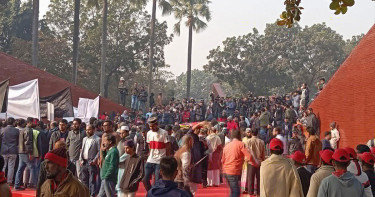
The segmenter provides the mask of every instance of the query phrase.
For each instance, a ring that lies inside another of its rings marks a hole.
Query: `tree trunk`
[[[152,73],[154,64],[153,60],[154,52],[154,44],[155,30],[156,12],[157,0],[153,0],[152,14],[151,25],[150,40],[149,57],[149,79],[148,88],[148,92],[149,96],[151,94],[152,78]]]
[[[193,27],[193,21],[192,17],[189,17],[189,32],[188,49],[188,53],[187,70],[187,87],[186,98],[189,99],[190,97],[191,79],[191,68],[192,50],[192,45]]]
[[[32,37],[32,65],[36,67],[38,67],[38,36],[39,18],[39,0],[33,0],[33,12]]]
[[[74,23],[73,42],[73,61],[72,59],[73,64],[72,81],[73,84],[77,84],[77,69],[78,55],[79,37],[79,30],[80,20],[79,16],[80,12],[80,0],[75,0],[74,9]]]
[[[103,0],[102,20],[102,39],[101,58],[101,66],[100,85],[100,95],[104,97],[105,95],[105,85],[104,87],[105,79],[106,61],[107,43],[107,23],[108,5],[108,0]]]

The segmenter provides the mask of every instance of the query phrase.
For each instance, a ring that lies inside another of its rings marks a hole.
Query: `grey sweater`
[[[363,197],[365,196],[364,189],[361,183],[356,179],[352,173],[348,172],[345,173],[339,177],[332,175],[329,176],[324,179],[323,180],[319,188],[318,195],[318,197]]]

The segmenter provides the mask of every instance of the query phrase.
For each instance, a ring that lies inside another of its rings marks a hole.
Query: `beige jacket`
[[[284,156],[272,154],[270,157],[261,163],[260,174],[260,196],[265,197],[304,197],[301,183],[299,175],[296,168],[289,159],[285,158]]]
[[[307,197],[317,197],[318,191],[322,180],[330,175],[335,171],[333,167],[333,166],[326,165],[322,165],[312,176],[310,180],[310,186],[307,195]]]

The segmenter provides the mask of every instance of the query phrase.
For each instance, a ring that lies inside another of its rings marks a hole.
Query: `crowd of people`
[[[148,197],[195,196],[200,184],[204,187],[218,187],[225,183],[230,189],[230,197],[237,197],[243,194],[254,196],[286,197],[295,196],[323,197],[328,196],[369,197],[375,195],[375,175],[374,171],[375,157],[374,139],[370,139],[368,143],[356,145],[355,149],[348,147],[340,147],[340,133],[335,122],[330,123],[331,130],[324,132],[324,139],[320,139],[319,122],[312,109],[308,107],[308,87],[304,84],[301,89],[296,90],[290,95],[254,98],[250,93],[242,99],[222,98],[211,95],[211,100],[206,103],[203,99],[196,103],[194,99],[171,100],[167,105],[156,105],[146,113],[138,109],[111,116],[105,113],[85,123],[76,117],[71,123],[64,119],[47,123],[32,118],[20,119],[9,118],[0,122],[0,144],[1,148],[0,167],[0,194],[6,197],[11,196],[10,189],[21,190],[28,188],[36,189],[37,196],[66,196],[131,197],[136,196],[140,183],[145,187]]]

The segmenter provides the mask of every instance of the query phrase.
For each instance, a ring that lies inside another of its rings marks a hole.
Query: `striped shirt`
[[[160,129],[156,132],[152,131],[153,130],[148,131],[147,136],[147,142],[149,145],[150,149],[150,153],[148,157],[147,162],[150,163],[160,164],[160,160],[164,157],[166,156],[166,143],[168,143],[168,132],[162,129]]]

